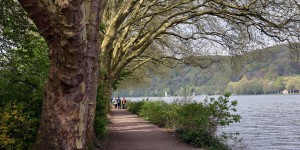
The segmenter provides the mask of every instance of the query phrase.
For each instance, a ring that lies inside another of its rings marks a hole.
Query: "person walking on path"
[[[126,109],[126,101],[125,97],[123,97],[122,102],[122,109]]]
[[[116,110],[117,108],[117,100],[115,99],[113,99],[112,102],[115,108]]]
[[[117,99],[118,110],[119,109],[121,109],[121,100],[119,96]]]

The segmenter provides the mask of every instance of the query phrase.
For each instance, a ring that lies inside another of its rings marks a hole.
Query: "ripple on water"
[[[241,122],[233,124],[231,126],[220,129],[226,132],[232,132],[237,131],[244,140],[243,141],[247,146],[246,150],[300,150],[300,109],[300,95],[276,96],[270,95],[260,96],[234,96],[234,99],[238,100],[238,112],[242,117]]]

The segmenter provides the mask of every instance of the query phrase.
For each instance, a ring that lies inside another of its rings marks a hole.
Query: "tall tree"
[[[37,27],[39,32],[45,39],[49,47],[50,61],[50,65],[49,76],[45,88],[45,96],[43,104],[42,116],[35,149],[85,149],[88,143],[92,142],[94,135],[93,122],[93,117],[87,117],[95,114],[98,73],[99,38],[98,34],[100,17],[101,0],[91,0],[87,1],[81,0],[74,0],[70,1],[60,0],[53,1],[35,0],[18,0],[34,23]]]
[[[47,46],[43,38],[40,37],[35,26],[28,18],[18,1],[2,0],[0,4],[0,11],[2,14],[0,17],[0,95],[1,102],[0,107],[1,119],[0,124],[0,147],[6,149],[31,149],[36,140],[36,136],[39,123],[39,119],[41,114],[43,97],[43,89],[45,80],[48,74],[49,64]]]
[[[299,35],[296,24],[299,24],[299,5],[298,1],[291,1],[287,2],[283,0],[276,1],[270,0],[198,0],[156,0],[148,1],[142,0],[131,1],[118,0],[114,1],[109,1],[105,7],[102,19],[106,25],[106,29],[102,39],[101,49],[101,65],[104,70],[102,79],[113,82],[119,78],[125,72],[129,72],[146,63],[155,61],[162,62],[165,60],[174,59],[189,64],[194,64],[205,68],[210,66],[214,62],[219,61],[217,57],[206,57],[209,55],[221,54],[240,55],[253,49],[256,49],[265,45],[270,41],[280,41],[296,40]]]
[[[93,120],[97,87],[98,71],[98,61],[99,39],[98,35],[100,10],[105,10],[106,31],[101,46],[101,68],[105,68],[104,72],[104,76],[100,76],[100,80],[105,79],[110,82],[118,79],[128,64],[135,60],[140,64],[147,62],[149,58],[136,59],[147,51],[158,50],[164,56],[150,59],[182,59],[189,58],[188,64],[202,59],[205,55],[219,52],[218,50],[223,47],[230,53],[241,53],[232,50],[239,48],[250,47],[257,44],[252,40],[262,41],[267,36],[283,40],[292,37],[296,37],[298,33],[291,29],[298,27],[299,15],[299,4],[295,1],[287,2],[283,0],[276,1],[270,0],[222,0],[154,0],[150,1],[140,0],[133,0],[129,1],[119,0],[109,1],[106,7],[101,6],[103,1],[97,0],[19,0],[48,44],[51,62],[48,81],[46,85],[41,124],[36,148],[61,149],[80,149],[85,148],[87,141],[90,142],[93,136]],[[179,46],[174,46],[174,43],[179,43]],[[209,65],[211,61],[204,63]],[[266,36],[257,36],[261,34]]]

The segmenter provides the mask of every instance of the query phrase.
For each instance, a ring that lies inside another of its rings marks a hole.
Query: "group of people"
[[[120,97],[117,98],[114,98],[116,99],[112,98],[112,101],[111,101],[115,108],[116,109],[126,109],[126,101],[125,97],[123,97],[122,101]]]

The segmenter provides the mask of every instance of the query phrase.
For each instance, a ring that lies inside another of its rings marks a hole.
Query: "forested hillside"
[[[285,45],[280,45],[261,50],[259,50],[247,54],[238,58],[228,60],[226,63],[215,64],[208,69],[202,69],[185,65],[179,65],[175,68],[171,69],[167,74],[152,77],[151,83],[147,84],[143,87],[133,87],[135,86],[126,87],[115,92],[115,95],[126,96],[164,96],[166,91],[170,96],[179,95],[188,95],[194,92],[196,95],[207,94],[221,94],[227,91],[233,92],[235,94],[273,94],[282,92],[282,90],[287,89],[293,92],[297,89],[300,90],[300,64],[297,51],[289,50],[289,47]]]

